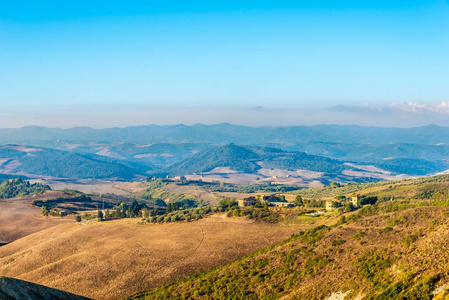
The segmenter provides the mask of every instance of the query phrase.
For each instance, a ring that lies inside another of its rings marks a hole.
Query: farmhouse
[[[331,210],[333,209],[332,202],[334,201],[330,200],[327,200],[326,202],[325,209],[327,210]]]
[[[356,194],[358,195],[352,195],[351,198],[351,203],[352,203],[354,207],[358,207],[359,199],[360,201],[360,195]]]
[[[244,199],[238,200],[238,203],[239,207],[243,207],[250,206],[254,205],[256,202],[256,198],[253,196],[245,198]]]
[[[175,178],[174,176],[174,181],[186,181],[186,177],[184,176],[176,176]]]
[[[53,216],[59,216],[63,217],[68,215],[69,214],[71,213],[68,210],[64,209],[57,208],[53,208],[50,210],[50,214]]]

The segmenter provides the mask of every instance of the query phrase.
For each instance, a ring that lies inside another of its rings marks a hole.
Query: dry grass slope
[[[0,275],[13,277],[49,286],[96,299],[120,299],[138,291],[147,290],[195,274],[208,271],[242,257],[267,246],[283,240],[299,229],[294,227],[278,226],[255,223],[244,219],[223,218],[220,214],[196,222],[146,225],[139,224],[139,220],[127,219],[108,222],[93,222],[85,226],[73,223],[60,225],[32,234],[0,248]]]
[[[32,198],[25,198],[23,199],[0,199],[0,243],[8,243],[30,234],[62,223],[73,222],[73,219],[69,220],[65,219],[47,218],[42,217],[40,209],[30,204]]]
[[[325,299],[338,292],[347,293],[347,299],[355,299],[360,296],[367,299],[442,299],[449,296],[448,284],[449,280],[449,242],[447,238],[449,234],[448,207],[417,207],[409,209],[375,213],[356,218],[354,222],[332,228],[322,227],[290,239],[209,273],[154,290],[146,294],[136,295],[136,298],[155,299],[210,299],[233,298],[258,299]]]

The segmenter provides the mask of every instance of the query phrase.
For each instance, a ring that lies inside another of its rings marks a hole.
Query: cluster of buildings
[[[359,201],[361,197],[361,196],[357,194],[358,195],[353,195],[350,197],[349,198],[350,203],[355,207],[358,207],[359,205]],[[333,202],[335,202],[336,201],[331,199],[326,201],[325,209],[327,210],[331,210],[335,208],[334,206],[333,208]]]
[[[185,181],[188,179],[184,176],[176,176],[172,179],[175,181],[180,182]]]
[[[242,199],[238,200],[238,203],[239,207],[244,207],[251,206],[255,205],[257,200],[259,200],[263,202],[268,204],[269,206],[286,207],[295,207],[296,205],[297,204],[287,202],[283,202],[279,201],[279,198],[274,195],[264,195],[262,196],[252,196]]]
[[[246,207],[255,205],[257,200],[266,203],[270,206],[281,207],[295,207],[296,204],[288,202],[279,201],[279,198],[274,195],[267,195],[263,196],[252,196],[238,200],[239,207]],[[359,195],[353,195],[346,198],[354,207],[358,207],[361,196]],[[326,200],[325,207],[326,210],[330,210],[335,209],[334,202],[339,202],[334,199]]]

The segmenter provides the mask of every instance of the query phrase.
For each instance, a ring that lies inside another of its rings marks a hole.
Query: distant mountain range
[[[209,171],[217,167],[222,167],[239,172],[260,175],[259,169],[276,169],[288,171],[306,170],[331,174],[353,171],[366,171],[366,168],[358,169],[353,165],[374,166],[392,174],[421,175],[434,174],[448,169],[449,147],[449,128],[432,125],[414,128],[390,128],[330,125],[279,127],[248,127],[223,123],[215,125],[176,125],[166,126],[152,125],[121,128],[95,129],[83,127],[68,129],[60,129],[30,126],[18,129],[0,129],[0,161],[0,174],[35,175],[70,178],[110,178],[126,180],[152,174],[184,175]],[[23,150],[29,148],[35,150]]]
[[[350,125],[328,125],[306,126],[274,127],[250,127],[221,123],[223,124],[210,125],[198,124],[190,126],[184,125],[150,125],[119,128],[96,129],[85,127],[77,127],[69,129],[48,128],[35,126],[30,126],[17,129],[0,129],[0,144],[15,143],[25,144],[38,141],[50,141],[61,140],[66,141],[123,142],[156,143],[160,142],[169,143],[216,143],[220,144],[233,143],[251,145],[270,143],[282,143],[332,142],[352,144],[369,143],[369,144],[402,142],[407,143],[434,144],[449,143],[449,128],[433,125],[411,128],[397,128],[369,127]]]

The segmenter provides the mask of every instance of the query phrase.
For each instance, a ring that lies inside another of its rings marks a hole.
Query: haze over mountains
[[[78,140],[89,141],[128,142],[179,142],[228,143],[250,144],[271,143],[295,143],[318,142],[361,143],[393,143],[397,142],[430,144],[449,143],[449,128],[435,125],[407,128],[370,127],[353,125],[327,125],[305,126],[269,127],[250,127],[225,123],[213,125],[196,124],[189,126],[181,124],[175,125],[148,125],[117,128],[96,129],[87,127],[77,127],[68,129],[50,128],[35,126],[31,126],[15,129],[0,129],[0,143],[20,143],[38,141],[50,141],[55,140],[74,141]]]
[[[371,180],[386,179],[384,175],[429,175],[449,169],[447,162],[449,155],[449,128],[434,125],[412,128],[392,128],[330,125],[279,127],[249,127],[225,123],[213,125],[198,124],[190,126],[180,124],[168,126],[153,125],[118,128],[96,129],[85,127],[65,129],[38,127],[27,127],[16,129],[0,129],[0,164],[0,172],[6,174],[34,175],[64,178],[103,178],[127,180],[141,176],[157,175],[162,176],[188,175],[211,171],[215,168],[226,168],[230,171],[257,175],[268,178],[278,174],[305,177],[297,170],[303,170],[333,175],[346,173],[342,180]],[[264,169],[281,172],[259,172]],[[379,169],[369,169],[370,165]]]

